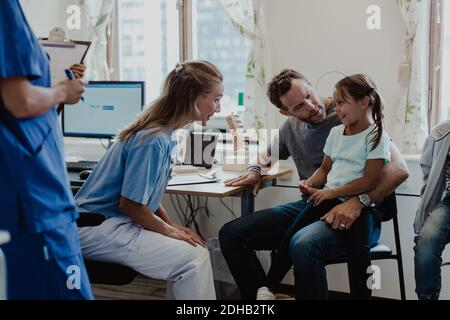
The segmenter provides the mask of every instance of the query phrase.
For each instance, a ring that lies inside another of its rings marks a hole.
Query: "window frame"
[[[441,95],[442,83],[442,78],[443,46],[445,5],[446,1],[438,0],[431,0],[430,9],[429,44],[429,63],[428,86],[428,123],[429,131],[440,122],[442,111],[442,99]]]

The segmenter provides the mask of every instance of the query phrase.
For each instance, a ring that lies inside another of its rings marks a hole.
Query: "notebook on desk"
[[[181,175],[177,175],[173,176],[171,180],[169,181],[168,186],[192,185],[195,184],[203,184],[219,182],[221,180],[217,178],[211,179],[210,179],[203,177],[197,174],[185,174]]]

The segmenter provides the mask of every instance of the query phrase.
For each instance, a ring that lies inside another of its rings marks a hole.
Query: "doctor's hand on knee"
[[[175,239],[188,242],[190,244],[195,247],[198,245],[205,247],[204,246],[201,241],[202,240],[197,237],[189,234],[184,231],[174,227],[173,227],[169,229],[165,235],[174,239]]]
[[[197,242],[198,243],[204,247],[206,247],[206,243],[200,236],[195,233],[189,228],[182,226],[174,224],[172,224],[172,226],[178,229],[195,238],[196,238]]]

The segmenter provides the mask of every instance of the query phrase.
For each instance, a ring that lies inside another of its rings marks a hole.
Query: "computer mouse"
[[[85,171],[81,171],[79,174],[79,178],[82,180],[86,180],[88,178],[92,171],[90,170],[83,170]]]

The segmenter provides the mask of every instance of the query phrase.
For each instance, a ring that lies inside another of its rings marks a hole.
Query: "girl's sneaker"
[[[276,296],[270,291],[268,287],[262,287],[258,289],[257,294],[256,300],[276,300]]]

